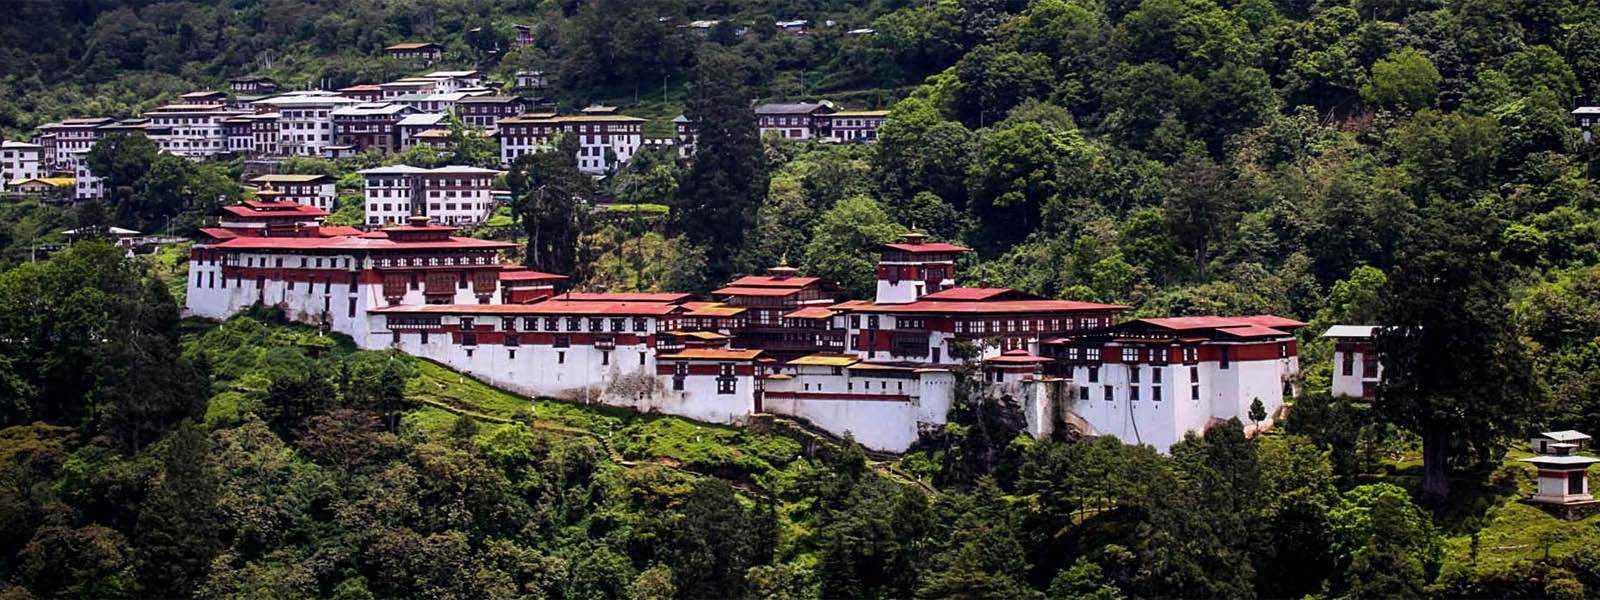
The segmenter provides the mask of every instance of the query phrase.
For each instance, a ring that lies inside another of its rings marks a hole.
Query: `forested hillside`
[[[480,68],[503,79],[519,69],[547,70],[564,109],[605,101],[661,121],[683,113],[702,127],[694,160],[647,151],[598,184],[577,171],[570,152],[527,155],[510,166],[511,218],[479,233],[522,241],[530,267],[569,274],[578,289],[705,291],[785,260],[860,297],[872,287],[871,247],[913,227],[977,249],[957,266],[961,282],[1129,306],[1134,316],[1271,313],[1310,321],[1301,343],[1304,394],[1276,433],[1247,440],[1239,427],[1216,427],[1161,454],[1113,440],[1029,440],[1001,402],[968,397],[948,426],[896,461],[870,460],[847,441],[812,439],[796,428],[739,431],[506,396],[428,363],[362,351],[263,313],[218,324],[180,321],[170,290],[183,270],[86,243],[32,264],[33,250],[76,223],[193,231],[219,203],[243,197],[237,162],[198,164],[141,150],[96,149],[119,172],[106,206],[0,205],[0,566],[0,597],[232,596],[657,598],[1592,597],[1600,587],[1595,517],[1571,524],[1514,501],[1533,487],[1518,447],[1533,430],[1600,430],[1600,212],[1594,158],[1569,112],[1600,97],[1600,7],[1562,0],[1237,0],[524,1],[0,2],[0,131],[13,138],[52,118],[129,114],[241,74],[266,74],[297,87],[370,83],[414,72],[379,56],[385,44],[426,40],[446,45],[445,65]],[[876,144],[819,144],[760,138],[749,106],[751,99],[831,99],[893,110]],[[1328,398],[1331,344],[1314,336],[1336,322],[1402,326],[1415,335],[1385,336],[1382,400],[1370,404]],[[286,164],[340,178],[342,223],[360,223],[357,169],[380,164],[494,161],[459,130],[449,150]],[[810,18],[812,35],[786,35],[772,21]],[[533,27],[533,47],[510,49],[514,24]],[[724,20],[701,38],[678,27],[694,19]]]

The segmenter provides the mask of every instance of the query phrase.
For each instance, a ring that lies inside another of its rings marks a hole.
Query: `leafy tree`
[[[775,540],[762,538],[757,516],[747,513],[734,498],[732,486],[720,480],[706,480],[696,484],[684,501],[681,520],[674,526],[671,549],[676,587],[682,597],[695,598],[727,597],[740,595],[745,585],[744,574],[749,567],[764,561],[763,554],[769,554]]]
[[[1266,419],[1267,415],[1264,406],[1259,397],[1253,399],[1248,410],[1248,416],[1254,426],[1259,430],[1260,422]]]
[[[1426,585],[1436,574],[1442,553],[1442,547],[1429,516],[1413,503],[1405,490],[1391,484],[1380,483],[1360,486],[1344,493],[1341,504],[1328,513],[1334,536],[1333,553],[1337,557],[1341,576],[1330,581],[1333,592],[1362,597],[1415,597],[1423,593]]]
[[[1121,600],[1125,597],[1120,590],[1106,581],[1101,566],[1080,556],[1071,567],[1060,571],[1051,581],[1046,597],[1050,600]]]
[[[113,134],[104,137],[93,145],[84,160],[91,171],[104,179],[108,190],[113,190],[113,197],[128,195],[116,190],[135,187],[150,169],[159,154],[156,144],[142,134]]]
[[[1433,106],[1442,77],[1431,61],[1415,48],[1405,48],[1387,56],[1373,65],[1367,82],[1360,89],[1361,96],[1367,103],[1385,108],[1414,111]]]
[[[845,199],[820,216],[807,246],[803,265],[806,273],[836,282],[853,297],[868,297],[874,292],[877,257],[873,250],[876,245],[893,242],[904,229],[890,220],[888,215],[876,201],[864,196]]]
[[[1385,418],[1421,436],[1423,447],[1423,493],[1439,499],[1449,494],[1447,471],[1450,458],[1467,453],[1485,459],[1499,439],[1521,433],[1519,428],[1539,416],[1541,389],[1531,376],[1527,353],[1509,315],[1508,269],[1497,253],[1494,219],[1478,209],[1437,206],[1408,225],[1397,264],[1384,284],[1377,352],[1384,367],[1376,408]]]

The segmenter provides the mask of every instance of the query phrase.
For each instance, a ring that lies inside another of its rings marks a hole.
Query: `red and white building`
[[[224,103],[205,104],[189,103],[208,99],[207,95],[190,98],[185,96],[185,103],[157,107],[144,113],[145,117],[151,120],[146,134],[161,150],[176,155],[198,160],[213,157],[230,151],[229,139],[224,129],[223,121],[249,113],[228,108]],[[207,92],[203,94],[220,94],[220,92]]]
[[[352,146],[359,151],[375,148],[393,152],[400,149],[398,123],[406,117],[418,113],[417,109],[407,105],[396,103],[365,103],[337,108],[330,113],[333,125],[334,138],[338,145]]]
[[[836,111],[831,102],[823,101],[815,103],[771,103],[758,106],[755,110],[760,131],[763,136],[773,134],[780,138],[792,140],[803,140],[829,137],[830,115]]]
[[[1356,325],[1334,325],[1321,336],[1334,339],[1335,345],[1331,391],[1332,395],[1368,400],[1375,399],[1382,372],[1375,345],[1376,326]]]
[[[554,293],[561,276],[502,265],[499,252],[511,244],[455,237],[451,227],[425,225],[426,217],[412,217],[411,224],[367,233],[319,227],[321,211],[260,203],[230,207],[223,227],[211,229],[192,255],[188,312],[220,319],[257,302],[280,305],[295,319],[329,324],[366,348],[392,348],[431,359],[520,393],[679,415],[714,423],[741,424],[762,413],[794,416],[877,450],[904,452],[925,433],[942,429],[957,394],[957,366],[979,366],[974,394],[1017,404],[1033,435],[1049,435],[1060,422],[1090,436],[1108,434],[1165,449],[1189,431],[1199,431],[1235,416],[1244,420],[1257,397],[1268,408],[1270,426],[1299,367],[1293,331],[1304,323],[1272,316],[1145,319],[1112,323],[1121,306],[1040,298],[1009,289],[956,287],[953,258],[966,248],[928,241],[918,233],[883,248],[877,299],[836,303],[837,287],[784,266],[731,282],[707,302],[682,293]]]

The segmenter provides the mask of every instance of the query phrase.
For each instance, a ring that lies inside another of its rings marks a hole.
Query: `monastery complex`
[[[1029,434],[1042,437],[1063,428],[1166,449],[1185,435],[1236,417],[1245,422],[1251,403],[1259,398],[1269,415],[1264,428],[1279,414],[1298,369],[1295,330],[1306,324],[1275,316],[1119,319],[1123,306],[1048,299],[1009,289],[959,287],[954,259],[968,248],[928,240],[917,232],[880,248],[875,298],[837,302],[838,287],[785,266],[735,280],[705,299],[682,293],[555,293],[563,275],[536,272],[501,260],[508,243],[455,236],[456,228],[414,218],[405,225],[367,231],[322,225],[326,210],[282,199],[225,207],[217,227],[204,229],[191,253],[186,310],[189,315],[222,319],[258,304],[280,307],[290,318],[348,334],[364,349],[394,349],[433,360],[519,394],[620,406],[723,424],[743,424],[758,413],[792,416],[878,451],[906,452],[924,432],[941,429],[958,398],[985,398],[1012,403],[1025,415]],[[969,365],[978,371],[968,384],[956,371]]]

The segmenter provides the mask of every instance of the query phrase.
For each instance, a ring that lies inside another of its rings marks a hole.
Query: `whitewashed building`
[[[1331,393],[1336,396],[1370,400],[1375,398],[1382,373],[1375,344],[1376,326],[1364,325],[1334,325],[1321,336],[1335,340],[1333,372],[1331,384]]]
[[[493,213],[492,184],[499,171],[463,166],[451,166],[429,169],[403,165],[366,169],[360,172],[365,177],[364,192],[367,224],[372,225],[403,223],[413,216],[426,216],[431,222],[449,225],[474,225],[483,223]]]
[[[7,191],[9,182],[39,178],[45,175],[42,167],[43,159],[43,147],[37,144],[7,140],[0,143],[0,192]]]
[[[322,156],[324,147],[336,145],[332,113],[339,108],[360,103],[333,92],[314,90],[315,91],[294,92],[257,101],[256,105],[264,105],[277,109],[277,146],[283,154],[298,156]]]

